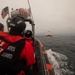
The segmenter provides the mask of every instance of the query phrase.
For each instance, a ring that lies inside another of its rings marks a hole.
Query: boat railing
[[[44,47],[40,40],[36,39],[39,43],[39,49],[40,47],[39,51],[41,63],[41,66],[43,75],[55,75],[54,71],[50,63],[49,62],[46,51],[45,52]]]

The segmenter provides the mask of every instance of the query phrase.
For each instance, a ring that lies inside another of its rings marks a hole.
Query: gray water
[[[37,36],[38,39],[43,43],[44,47],[45,50],[49,50],[50,49],[55,52],[58,53],[65,55],[68,59],[68,63],[67,61],[68,65],[68,67],[71,71],[75,72],[75,36],[55,36],[51,37],[41,36]],[[75,75],[75,73],[73,74],[60,74],[63,75]]]

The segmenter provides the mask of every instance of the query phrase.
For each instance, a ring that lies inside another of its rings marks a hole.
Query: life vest
[[[26,40],[27,41],[31,43],[33,47],[33,39],[32,38],[24,37]]]
[[[9,72],[9,74],[13,73],[17,74],[20,70],[24,70],[25,68],[25,64],[27,62],[19,58],[22,50],[23,50],[23,48],[25,45],[25,39],[24,39],[20,36],[10,36],[10,35],[3,32],[0,32],[0,74],[7,73],[8,74]]]

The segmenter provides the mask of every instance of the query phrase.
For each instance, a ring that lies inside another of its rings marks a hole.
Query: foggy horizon
[[[32,12],[35,25],[35,33],[36,35],[41,34],[46,34],[49,30],[51,34],[54,35],[70,35],[74,36],[75,34],[75,0],[40,0],[42,1],[38,0],[29,0],[30,2],[30,4]],[[26,0],[21,0],[15,1],[17,0],[10,0],[12,1],[8,0],[1,1],[3,0],[1,0],[0,6],[0,10],[1,12],[3,8],[7,6],[9,6],[9,7],[11,13],[11,8],[15,9],[18,8],[28,8],[28,5]],[[7,31],[6,20],[8,16],[4,19],[1,18],[1,14],[0,17],[0,22],[4,24],[5,26],[5,31]]]

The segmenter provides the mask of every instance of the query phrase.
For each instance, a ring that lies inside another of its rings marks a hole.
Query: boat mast
[[[35,38],[35,26],[33,17],[30,4],[29,0],[27,0],[29,8],[30,13],[30,15],[31,13],[30,18],[32,22],[31,25],[32,25],[32,29],[34,40]]]

